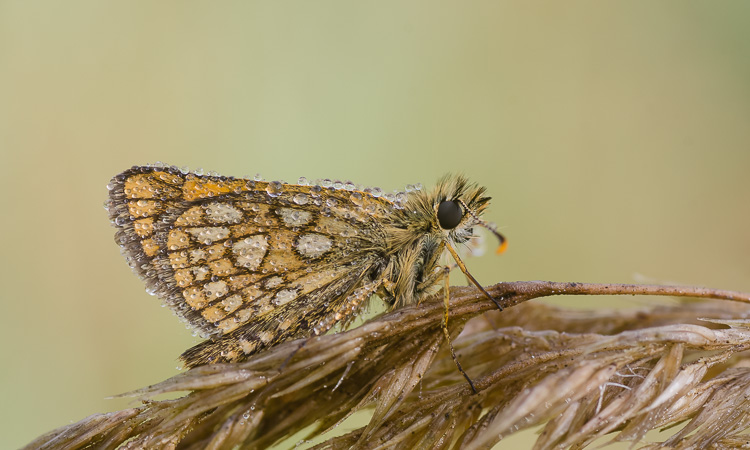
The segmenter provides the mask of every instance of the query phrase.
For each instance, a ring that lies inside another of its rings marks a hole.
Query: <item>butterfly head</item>
[[[432,210],[434,229],[441,230],[444,235],[453,242],[460,244],[469,240],[474,234],[475,227],[479,226],[487,229],[497,237],[500,243],[498,253],[504,251],[506,244],[505,238],[498,232],[493,224],[481,219],[482,214],[489,204],[490,197],[485,196],[485,188],[468,182],[463,176],[446,176],[439,181],[435,190],[428,198],[429,206]]]

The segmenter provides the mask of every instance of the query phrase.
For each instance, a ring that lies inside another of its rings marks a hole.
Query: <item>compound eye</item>
[[[438,205],[437,217],[441,228],[448,230],[455,228],[460,222],[463,216],[463,213],[461,207],[457,201],[443,201]]]

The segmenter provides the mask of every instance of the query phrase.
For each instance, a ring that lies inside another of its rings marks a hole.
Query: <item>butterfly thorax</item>
[[[446,242],[452,245],[466,243],[473,235],[473,227],[487,206],[490,199],[482,196],[485,188],[470,184],[461,176],[446,176],[441,179],[433,190],[429,192],[419,191],[412,193],[403,207],[394,213],[391,221],[386,224],[385,229],[390,265],[386,276],[395,284],[389,294],[385,296],[386,302],[398,307],[419,302],[439,289],[439,283],[445,274],[445,265],[441,257],[446,251]],[[458,203],[472,211],[475,214],[463,214],[458,224],[453,229],[444,229],[438,218],[438,208],[445,201]]]

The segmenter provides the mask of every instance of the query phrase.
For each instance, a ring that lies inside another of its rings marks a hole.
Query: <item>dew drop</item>
[[[254,175],[254,181],[263,181],[263,178],[259,173],[256,173],[255,177]]]
[[[303,186],[307,186],[308,185],[308,181],[306,177],[300,177],[298,180],[298,184]]]
[[[330,198],[326,199],[326,205],[329,207],[333,207],[337,204],[337,200],[334,198]]]
[[[323,179],[320,183],[322,187],[329,188],[332,186],[333,182],[329,179]]]
[[[350,191],[354,190],[356,186],[355,185],[353,182],[349,181],[347,181],[344,185],[344,189]]]
[[[375,197],[380,197],[382,194],[382,190],[378,187],[373,187],[371,190],[371,195],[373,195]]]
[[[344,183],[339,180],[337,180],[333,182],[333,188],[339,190],[337,189],[342,189],[344,185]]]
[[[270,197],[276,197],[282,192],[283,188],[282,183],[278,181],[274,181],[267,184],[266,191]]]
[[[363,198],[361,193],[357,192],[353,192],[350,197],[351,200],[354,205],[362,207],[363,203]]]
[[[299,205],[304,205],[308,203],[308,196],[302,193],[297,193],[299,194],[294,195],[293,199],[294,203],[298,204]]]

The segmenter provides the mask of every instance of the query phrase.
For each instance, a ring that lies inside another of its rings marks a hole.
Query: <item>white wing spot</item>
[[[224,310],[228,313],[230,313],[234,311],[241,306],[243,302],[242,298],[239,294],[235,294],[223,300],[222,300],[221,304],[224,306]]]
[[[279,306],[283,305],[293,300],[297,297],[298,291],[294,289],[283,289],[277,293],[273,302],[275,305]]]
[[[254,352],[257,347],[257,343],[245,340],[240,340],[239,343],[242,349],[245,354],[250,354]]]
[[[287,226],[293,227],[300,226],[304,225],[310,222],[312,218],[312,213],[308,211],[300,210],[289,208],[278,208],[277,212]]]
[[[227,227],[197,227],[186,230],[193,235],[195,239],[202,243],[207,245],[211,244],[215,241],[219,240],[224,239],[229,235],[230,231]]]
[[[202,260],[205,260],[207,257],[207,253],[202,249],[198,248],[190,251],[190,256],[193,264],[196,264]]]
[[[249,320],[252,316],[253,312],[251,308],[248,308],[241,310],[236,313],[235,316],[239,322],[243,323]]]
[[[232,248],[237,260],[237,265],[253,270],[255,270],[260,266],[267,251],[268,247],[267,237],[264,235],[256,235],[237,241]]]
[[[205,293],[208,298],[215,297],[221,297],[228,293],[228,287],[225,281],[219,281],[207,283],[204,287]]]
[[[283,282],[283,278],[278,276],[276,276],[268,279],[265,283],[266,288],[274,288],[278,286]]]
[[[204,266],[197,266],[192,268],[193,274],[196,280],[198,281],[202,281],[208,278],[208,276],[210,272],[210,268],[208,266],[202,265]]]
[[[271,304],[271,300],[269,295],[265,295],[257,299],[254,303],[258,315],[262,315],[272,311],[276,308]]]
[[[258,334],[259,339],[264,343],[266,344],[273,340],[274,334],[270,332],[266,331],[263,331]]]
[[[293,324],[292,320],[287,318],[279,324],[279,328],[282,330],[286,330],[287,329]]]
[[[304,256],[312,258],[316,258],[319,257],[331,249],[333,243],[331,239],[325,236],[319,234],[310,233],[301,236],[297,244],[298,251]]]
[[[216,202],[204,206],[205,212],[207,217],[211,222],[218,223],[237,223],[241,221],[243,217],[242,212],[233,206],[226,203]]]

